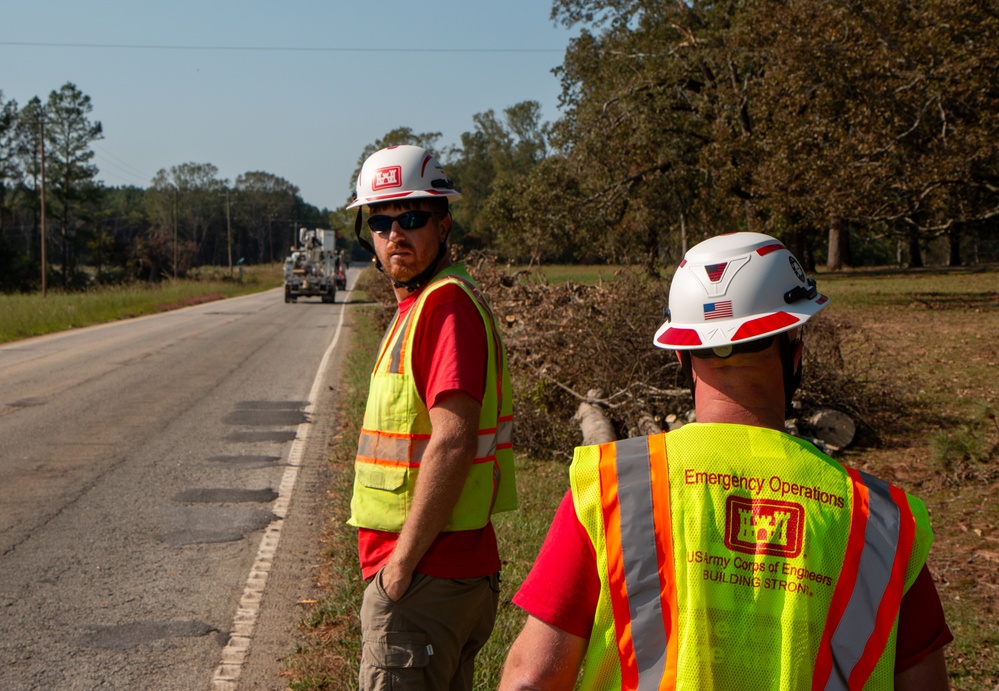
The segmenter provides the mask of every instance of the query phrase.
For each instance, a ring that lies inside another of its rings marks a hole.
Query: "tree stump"
[[[812,429],[815,437],[824,441],[829,448],[836,450],[843,449],[851,443],[856,433],[856,426],[852,418],[842,412],[830,409],[823,409],[814,413],[808,418],[808,422]]]

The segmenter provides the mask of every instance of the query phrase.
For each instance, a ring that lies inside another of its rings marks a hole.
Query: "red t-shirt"
[[[600,588],[594,548],[573,507],[571,492],[567,492],[560,505],[533,568],[512,601],[535,617],[580,638],[589,638],[595,614]],[[914,665],[931,653],[952,641],[953,637],[945,621],[939,597],[928,569],[924,566],[920,574],[902,599],[896,649],[896,673]]]
[[[441,394],[456,391],[467,393],[481,403],[485,388],[487,348],[485,326],[474,302],[460,287],[450,284],[434,290],[427,298],[413,336],[412,351],[413,374],[419,394],[429,410],[433,407]],[[440,578],[470,578],[489,575],[499,571],[500,565],[496,539],[492,524],[488,523],[483,529],[440,533],[416,567],[416,572]],[[385,564],[394,549],[398,537],[397,533],[360,528],[358,535],[358,549],[363,578],[370,578]],[[421,291],[417,291],[399,304],[400,321],[414,305]]]

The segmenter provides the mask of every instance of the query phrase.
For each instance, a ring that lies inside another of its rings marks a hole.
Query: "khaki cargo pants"
[[[359,685],[360,691],[471,691],[475,656],[489,638],[495,621],[499,592],[499,574],[471,579],[442,579],[415,573],[408,591],[398,602],[392,602],[383,591],[380,570],[366,588],[361,608],[362,652]]]

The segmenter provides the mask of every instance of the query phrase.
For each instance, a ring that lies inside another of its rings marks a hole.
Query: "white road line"
[[[326,370],[341,333],[351,289],[346,295],[334,336],[322,359],[308,397],[308,402],[303,411],[308,420],[299,425],[288,455],[288,464],[281,481],[273,509],[276,518],[270,523],[262,537],[254,563],[248,575],[242,597],[230,628],[230,638],[222,652],[221,661],[214,673],[211,687],[212,691],[235,691],[252,641],[263,595],[281,535],[282,527],[287,514],[312,424],[310,420],[323,383]]]

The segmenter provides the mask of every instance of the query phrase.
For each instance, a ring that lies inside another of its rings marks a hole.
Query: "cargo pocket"
[[[355,486],[351,504],[352,514],[350,524],[383,531],[399,532],[407,514],[410,500],[408,490],[411,475],[415,476],[408,467],[358,462],[355,466]]]
[[[407,468],[403,466],[382,465],[367,463],[357,463],[355,470],[358,481],[366,487],[396,493],[405,488],[407,480]]]
[[[390,688],[394,690],[405,691],[409,690],[420,691],[425,688],[424,670],[429,664],[431,651],[426,633],[382,632],[375,635],[363,637],[362,643],[361,688]]]

